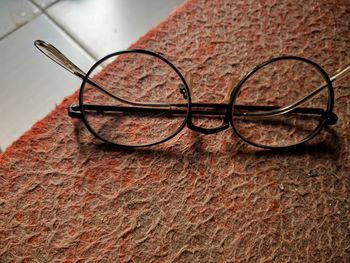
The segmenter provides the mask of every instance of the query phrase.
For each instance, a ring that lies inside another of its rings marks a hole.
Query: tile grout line
[[[49,4],[44,8],[43,8],[39,6],[37,6],[39,5],[35,3],[34,0],[27,0],[31,2],[43,11],[44,11],[44,10],[49,8],[57,3],[59,2],[57,1],[53,2]]]
[[[29,22],[31,21],[28,21],[12,30],[6,33],[2,36],[0,37],[0,41],[1,41],[7,37],[21,28]]]
[[[21,28],[36,18],[42,14],[44,10],[32,0],[28,0],[29,3],[34,5],[34,6],[38,8],[39,12],[30,18],[29,20],[18,26],[12,30],[4,34],[4,35],[0,37],[0,41],[4,39]],[[55,2],[49,5],[50,6],[51,6],[56,3]]]
[[[39,16],[43,13],[41,9],[39,9],[40,12],[34,16],[29,19],[29,20],[18,26],[12,30],[6,33],[2,36],[0,37],[0,41],[1,41],[10,35],[26,25],[33,20]]]
[[[98,58],[94,55],[76,38],[71,34],[63,27],[51,16],[46,12],[47,9],[58,3],[59,2],[55,2],[50,5],[44,9],[37,5],[33,0],[28,0],[36,6],[41,10],[43,14],[47,16],[51,22],[61,30],[71,39],[83,50],[95,61],[98,61]]]
[[[98,58],[89,51],[80,41],[67,31],[66,31],[64,27],[63,27],[54,19],[47,13],[45,12],[43,12],[50,20],[52,22],[61,30],[70,38],[82,49],[95,61],[98,61]]]

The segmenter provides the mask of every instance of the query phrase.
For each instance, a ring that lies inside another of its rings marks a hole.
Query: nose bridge
[[[235,88],[235,84],[238,83],[238,79],[233,76],[227,84],[226,93],[221,103],[191,103],[191,111],[188,120],[187,126],[192,130],[202,133],[207,134],[211,134],[219,132],[229,128],[230,124],[229,111],[230,113],[229,104],[232,92]],[[221,125],[217,127],[212,128],[208,128],[197,126],[193,123],[193,118],[194,114],[199,116],[208,118],[210,116],[215,117],[222,117],[223,121]],[[193,84],[193,78],[191,73],[186,73],[186,80],[188,84],[190,91]]]
[[[194,104],[191,109],[187,124],[188,128],[195,131],[206,134],[211,134],[219,132],[229,128],[230,124],[230,121],[228,116],[229,106],[228,104],[224,103],[216,104],[194,103]],[[219,126],[211,128],[202,127],[198,126],[193,123],[193,115],[197,115],[199,117],[209,118],[211,117],[222,118],[222,122]]]
[[[219,127],[209,128],[200,127],[195,125],[192,122],[187,125],[190,130],[191,128],[191,130],[205,134],[212,134],[217,133],[221,131],[226,130],[230,126],[229,122],[223,122]]]

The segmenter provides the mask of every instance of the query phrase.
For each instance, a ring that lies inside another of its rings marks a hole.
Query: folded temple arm
[[[173,104],[169,108],[159,107],[140,107],[118,106],[99,105],[83,104],[84,110],[87,114],[91,113],[102,114],[121,112],[125,112],[129,114],[135,114],[142,113],[155,114],[180,115],[186,115],[188,106],[187,104]],[[195,116],[204,116],[209,117],[211,116],[226,117],[226,111],[229,106],[228,104],[221,104],[193,103],[192,106],[191,113]],[[250,116],[249,111],[269,112],[279,107],[273,106],[260,106],[240,105],[236,105],[232,116],[238,116],[245,117]],[[324,109],[314,108],[298,107],[289,112],[295,114],[304,114],[322,117],[325,113]],[[69,116],[73,118],[81,118],[82,116],[79,105],[71,105],[68,109]],[[328,117],[326,124],[331,126],[337,122],[337,116],[332,112]],[[247,112],[240,112],[245,111]]]
[[[289,113],[314,114],[323,116],[324,112],[322,109],[297,107],[307,101],[327,87],[327,83],[321,85],[313,91],[301,99],[285,107],[263,106],[258,106],[238,105],[234,107],[235,111],[232,113],[235,115],[249,117],[264,118],[270,116],[274,116],[283,115]],[[182,114],[186,113],[183,105],[176,104],[139,102],[127,100],[117,96],[109,92],[92,80],[89,78],[85,81],[101,92],[116,100],[133,106],[134,107],[118,106],[90,105],[84,105],[84,108],[92,111],[96,110],[105,111],[149,112],[165,112],[175,114]],[[40,40],[35,41],[35,46],[48,57],[67,70],[76,76],[82,79],[86,78],[86,74],[66,57],[50,43]],[[228,106],[227,104],[198,104],[192,104],[193,109],[192,113],[202,115],[223,115]],[[338,81],[346,76],[350,71],[350,63],[335,72],[330,78],[332,82]],[[77,106],[71,106],[69,109],[69,115],[72,117],[80,117]],[[336,121],[336,116],[333,112],[328,120],[329,124],[334,124]],[[243,113],[240,111],[242,110],[246,111]]]

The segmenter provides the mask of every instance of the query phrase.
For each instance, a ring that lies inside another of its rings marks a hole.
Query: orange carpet
[[[298,150],[279,152],[261,150],[243,143],[229,130],[213,135],[202,135],[186,129],[173,139],[155,147],[133,150],[124,150],[104,145],[92,136],[81,123],[67,117],[67,105],[77,102],[77,93],[64,100],[55,110],[35,125],[0,156],[0,262],[350,262],[350,77],[335,85],[335,111],[339,118],[338,123],[321,133],[322,141],[316,139]],[[277,55],[288,54],[303,56],[320,64],[329,74],[350,59],[350,2],[332,0],[282,1],[266,0],[254,1],[236,0],[190,0],[132,46],[161,52],[183,72],[191,71],[194,76],[192,100],[220,102],[225,95],[227,83],[233,75],[241,76],[258,63]]]

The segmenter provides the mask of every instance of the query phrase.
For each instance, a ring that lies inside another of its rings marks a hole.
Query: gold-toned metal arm
[[[35,40],[34,45],[43,53],[55,62],[64,68],[68,71],[82,79],[85,77],[86,73],[84,72],[65,56],[57,49],[52,45],[49,43],[42,40]]]
[[[33,43],[38,49],[52,60],[61,66],[65,69],[83,80],[87,74],[83,71],[51,44],[45,41],[41,40],[37,40]],[[87,83],[93,86],[98,90],[103,93],[117,100],[128,104],[140,106],[149,106],[166,107],[171,106],[171,104],[163,103],[157,103],[137,102],[124,99],[114,95],[103,88],[95,82],[90,78],[87,78]]]
[[[336,71],[333,76],[332,75],[330,79],[333,83],[334,82],[338,81],[342,79],[349,73],[350,73],[350,62],[349,62],[342,67],[337,70]]]
[[[271,116],[276,116],[285,114],[291,111],[297,107],[310,99],[327,87],[327,83],[323,83],[317,88],[303,98],[285,107],[284,107],[266,112],[259,112],[247,113],[246,116],[250,116],[255,117],[260,116],[264,117]],[[350,73],[350,62],[337,70],[330,78],[331,81],[334,82],[338,81],[342,79],[349,73]]]
[[[39,50],[55,62],[79,78],[84,79],[87,74],[79,68],[56,48],[48,42],[41,40],[36,40],[34,44]],[[280,108],[270,110],[266,111],[259,111],[243,113],[244,116],[259,117],[266,117],[271,116],[282,115],[292,111],[298,106],[310,99],[321,91],[328,86],[324,83],[303,98],[287,106]],[[95,82],[88,77],[87,82],[101,92],[119,101],[129,104],[137,106],[160,107],[168,107],[174,106],[173,104],[163,103],[155,103],[139,102],[127,100],[114,95],[101,87]],[[349,63],[337,70],[329,79],[333,82],[338,81],[344,78],[350,71],[350,63]],[[234,84],[238,82],[237,78],[233,78],[230,82],[228,92],[224,99],[224,102],[228,103],[232,91],[235,86]],[[188,83],[189,89],[191,89],[193,82],[193,78],[191,72],[186,75],[186,80]]]

